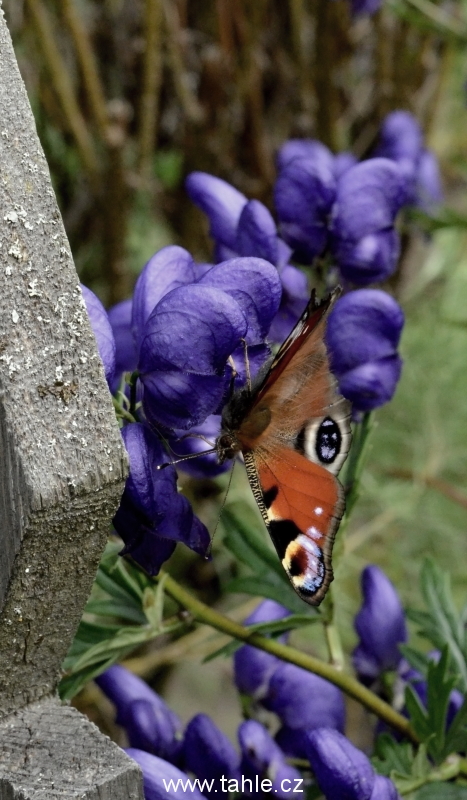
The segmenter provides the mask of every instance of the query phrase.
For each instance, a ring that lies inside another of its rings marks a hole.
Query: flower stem
[[[345,693],[359,702],[366,708],[414,743],[418,743],[418,739],[408,720],[398,713],[388,704],[353,678],[320,660],[274,640],[263,636],[246,628],[206,605],[194,597],[169,576],[161,571],[158,581],[164,576],[164,587],[167,594],[192,614],[195,619],[238,640],[276,656],[285,661],[291,663],[328,680],[339,688]]]

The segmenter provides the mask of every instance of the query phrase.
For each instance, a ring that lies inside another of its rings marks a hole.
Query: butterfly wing
[[[350,405],[338,392],[335,379],[331,372],[324,337],[327,314],[340,293],[336,292],[323,303],[315,305],[313,297],[304,314],[280,349],[268,372],[253,391],[251,405],[235,433],[242,449],[251,487],[281,561],[295,590],[307,602],[313,605],[320,604],[332,579],[331,553],[334,537],[344,510],[343,490],[335,476],[344,462],[350,446],[351,437],[349,415]]]

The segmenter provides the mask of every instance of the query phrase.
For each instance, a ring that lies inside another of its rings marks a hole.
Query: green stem
[[[137,421],[134,416],[121,405],[115,397],[112,397],[113,405],[117,415],[123,418],[129,422],[135,422]]]
[[[396,730],[416,744],[418,739],[409,722],[388,704],[363,686],[356,680],[333,667],[312,656],[251,631],[209,607],[194,597],[169,576],[161,572],[158,580],[164,575],[166,593],[191,613],[195,619],[221,632],[280,658],[328,680]]]

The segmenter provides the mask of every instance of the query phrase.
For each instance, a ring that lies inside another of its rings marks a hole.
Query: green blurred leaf
[[[418,790],[415,796],[415,800],[467,800],[467,786],[462,786],[444,782],[437,781],[426,784]]]
[[[234,579],[229,582],[226,587],[226,591],[234,593],[244,593],[266,598],[271,599],[293,611],[299,611],[303,606],[303,602],[290,588],[270,582],[266,577],[265,579],[253,576],[247,576]]]
[[[464,692],[467,690],[467,673],[465,631],[462,620],[455,607],[451,592],[449,576],[437,567],[433,561],[426,559],[422,568],[421,581],[422,593],[428,610],[424,612],[416,611],[410,609],[406,612],[411,619],[419,625],[419,634],[429,640],[437,649],[442,650],[447,647],[449,658],[449,665],[454,674],[458,679]]]
[[[270,622],[247,625],[248,629],[263,634],[261,635],[271,634],[274,639],[282,633],[319,621],[320,618],[316,611],[315,616],[303,614],[295,614],[283,619]],[[234,654],[236,651],[246,643],[237,640],[233,640],[209,655],[204,659],[204,663],[215,659],[220,656],[228,657]]]

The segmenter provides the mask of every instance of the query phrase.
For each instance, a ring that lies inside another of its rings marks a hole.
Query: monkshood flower
[[[338,380],[341,393],[353,403],[355,411],[369,411],[389,401],[393,396],[401,373],[402,361],[397,352],[397,348],[404,322],[403,312],[395,300],[384,291],[372,289],[361,289],[347,294],[337,301],[328,318],[326,340],[331,356],[331,367]]]
[[[436,157],[432,152],[424,147],[422,131],[418,122],[410,112],[398,110],[387,115],[382,124],[376,154],[394,160],[398,165],[406,180],[406,196],[405,203],[419,206],[428,210],[442,201],[443,195],[438,164]]]
[[[162,563],[171,556],[179,540],[199,554],[205,555],[210,543],[209,532],[195,515],[187,499],[177,490],[177,474],[173,466],[157,469],[161,464],[166,463],[167,457],[158,438],[142,423],[131,423],[122,430],[123,440],[129,456],[130,469],[120,506],[113,520],[114,527],[125,543],[124,553],[129,555],[151,575],[157,574]]]
[[[137,748],[127,748],[126,753],[139,764],[143,773],[144,800],[166,800],[166,798],[174,798],[174,800],[205,800],[205,796],[189,778],[185,773],[163,759]]]
[[[380,8],[382,0],[351,0],[351,12],[353,17],[364,16],[368,15],[369,16],[373,15]]]
[[[407,641],[407,629],[403,609],[398,595],[392,583],[378,566],[370,565],[362,571],[361,582],[363,597],[363,605],[353,621],[360,640],[353,653],[353,662],[355,670],[360,680],[367,685],[373,683],[384,670],[396,670],[402,659],[398,645]]]
[[[267,208],[258,200],[249,200],[226,182],[207,173],[193,172],[188,177],[186,181],[187,192],[191,198],[207,215],[211,224],[210,233],[215,242],[215,261],[221,262],[235,256],[263,258],[278,268],[282,286],[282,295],[280,309],[270,328],[269,337],[272,341],[281,342],[288,334],[305,307],[309,297],[308,283],[305,276],[288,262],[292,251],[279,236],[273,217]]]
[[[279,220],[281,234],[294,253],[294,257],[303,264],[311,263],[315,257],[321,255],[329,244],[328,220],[336,195],[336,179],[333,169],[333,157],[329,150],[319,142],[292,140],[284,145],[278,156],[279,173],[274,188],[274,201]]]
[[[176,761],[182,749],[182,725],[180,719],[144,681],[120,665],[114,665],[96,679],[96,683],[115,705],[117,709],[116,723],[126,728],[131,747],[138,748],[171,761]]]
[[[219,413],[229,389],[233,368],[226,362],[232,356],[237,373],[241,374],[245,367],[243,339],[248,345],[250,368],[253,375],[269,354],[269,349],[264,340],[280,304],[281,286],[277,270],[269,263],[259,258],[237,258],[212,266],[196,282],[173,289],[163,296],[140,328],[142,332],[138,368],[144,388],[144,409],[149,421],[168,428],[185,430],[204,421],[211,414]]]
[[[250,796],[262,795],[258,790],[260,786],[263,792],[267,791],[280,798],[303,797],[301,774],[295,768],[287,764],[283,753],[260,722],[249,720],[239,725],[238,736],[242,754],[240,769],[243,786],[243,794]]]
[[[340,733],[334,729],[322,728],[309,733],[307,741],[307,755],[319,786],[327,800],[386,800],[401,800],[391,779],[376,774],[368,758]]]
[[[386,158],[373,158],[349,168],[339,177],[330,223],[330,243],[333,256],[344,279],[350,283],[362,286],[385,280],[394,272],[400,252],[399,236],[394,228],[395,217],[406,200],[406,184],[404,176],[396,163]]]
[[[94,335],[96,339],[99,354],[103,364],[106,378],[109,383],[111,382],[115,371],[116,353],[116,347],[112,328],[107,314],[101,302],[93,292],[88,288],[81,284],[81,290]]]
[[[186,729],[183,744],[183,764],[185,769],[195,774],[199,780],[209,782],[210,790],[204,789],[204,794],[209,798],[223,791],[222,778],[233,779],[238,779],[239,773],[240,757],[230,741],[206,714],[197,714],[189,723]]]
[[[265,697],[268,691],[270,680],[274,672],[282,662],[275,656],[248,645],[244,645],[234,653],[234,677],[237,688],[242,693],[250,696],[257,700]],[[290,614],[289,610],[272,600],[264,600],[256,608],[244,621],[245,626],[282,619]],[[282,636],[282,641],[286,640],[286,636]]]
[[[303,738],[306,733],[316,728],[327,727],[343,731],[345,722],[345,705],[342,693],[338,688],[324,679],[292,664],[281,662],[274,672],[269,682],[267,694],[261,703],[269,710],[277,714],[283,724],[277,740],[287,753],[299,757],[305,757]]]

